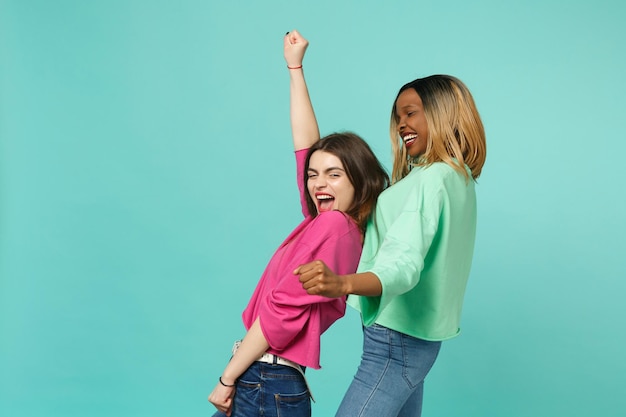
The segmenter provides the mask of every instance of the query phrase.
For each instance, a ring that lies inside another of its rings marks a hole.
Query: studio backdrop
[[[364,137],[389,170],[392,160],[388,132],[391,107],[399,86],[418,77],[444,73],[460,77],[472,91],[487,130],[488,158],[477,186],[479,213],[476,247],[459,337],[446,342],[426,383],[424,416],[527,417],[621,416],[626,409],[625,310],[626,274],[625,130],[626,6],[618,0],[444,1],[290,1],[134,0],[88,1],[0,0],[0,415],[8,417],[133,416],[208,416],[215,410],[206,400],[229,357],[232,342],[245,334],[240,316],[270,256],[300,218],[289,124],[289,77],[282,54],[282,37],[295,28],[311,41],[303,66],[322,133],[350,130]],[[356,370],[362,350],[359,314],[351,310],[324,335],[320,370],[307,372],[317,402],[312,405],[315,417],[332,416]]]

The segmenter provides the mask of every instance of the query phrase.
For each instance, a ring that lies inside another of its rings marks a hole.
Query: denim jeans
[[[231,417],[248,417],[253,416],[276,417],[311,417],[310,397],[306,382],[301,374],[295,369],[284,365],[270,364],[262,362],[255,362],[238,378]],[[224,417],[224,413],[216,412],[213,417]]]
[[[357,372],[337,412],[336,417],[417,417],[421,415],[424,379],[434,363],[441,347],[441,342],[425,341],[375,324],[364,329],[363,355]]]

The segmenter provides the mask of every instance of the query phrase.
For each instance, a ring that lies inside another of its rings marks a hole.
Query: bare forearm
[[[292,135],[295,150],[308,149],[320,139],[320,133],[304,76],[303,69],[290,69],[290,111]]]
[[[262,332],[258,317],[250,328],[242,341],[240,346],[224,370],[222,377],[223,382],[227,384],[233,384],[236,379],[257,359],[270,347]]]
[[[380,296],[382,293],[382,286],[378,276],[371,272],[362,272],[364,273],[359,273],[344,275],[341,276],[344,281],[345,287],[346,295],[350,294],[366,296]]]

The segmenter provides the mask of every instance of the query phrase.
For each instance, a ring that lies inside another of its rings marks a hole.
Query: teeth
[[[318,200],[323,200],[331,199],[335,198],[329,195],[319,195],[317,196],[316,196]]]
[[[406,142],[410,140],[416,139],[418,137],[417,134],[410,134],[408,135],[403,137],[403,140]]]

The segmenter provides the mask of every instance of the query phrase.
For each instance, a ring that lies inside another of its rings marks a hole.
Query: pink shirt
[[[345,314],[346,298],[330,298],[308,295],[293,272],[300,265],[318,259],[323,260],[335,273],[342,274],[355,273],[361,253],[361,233],[356,223],[347,215],[339,211],[324,212],[314,217],[309,214],[304,197],[303,180],[304,166],[307,150],[296,151],[297,172],[302,208],[305,218],[278,248],[266,268],[242,316],[245,327],[249,329],[258,316],[262,331],[270,346],[268,352],[293,361],[302,365],[316,369],[320,369],[320,336],[334,322]]]

